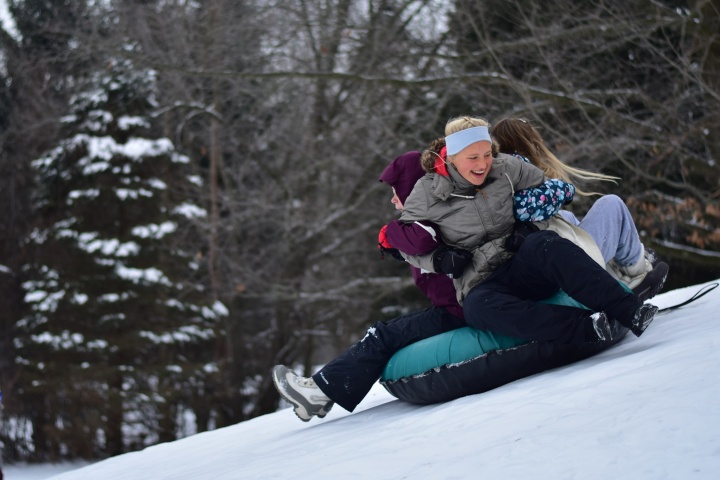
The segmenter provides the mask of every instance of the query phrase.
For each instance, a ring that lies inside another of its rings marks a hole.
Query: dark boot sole
[[[643,302],[654,297],[663,289],[669,270],[669,266],[664,262],[659,262],[647,275],[645,279],[633,290],[633,293]]]
[[[650,304],[645,304],[640,307],[641,311],[640,317],[633,319],[631,329],[632,333],[638,337],[640,337],[642,334],[648,327],[654,319],[654,317],[659,308]]]

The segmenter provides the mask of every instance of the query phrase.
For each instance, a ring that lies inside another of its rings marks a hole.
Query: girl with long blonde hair
[[[534,165],[543,170],[548,178],[557,178],[575,185],[577,194],[582,196],[597,195],[602,195],[596,192],[586,192],[577,186],[594,181],[605,181],[615,183],[620,178],[574,167],[566,164],[556,157],[547,147],[542,137],[536,128],[528,120],[517,118],[505,118],[492,125],[491,133],[498,152],[510,154],[516,154],[526,158]]]

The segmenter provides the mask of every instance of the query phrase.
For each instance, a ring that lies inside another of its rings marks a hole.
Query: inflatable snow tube
[[[389,361],[381,376],[380,381],[387,391],[400,400],[418,404],[437,403],[487,391],[521,378],[587,358],[608,348],[622,339],[629,330],[612,321],[612,339],[600,342],[569,344],[529,341],[467,327],[448,332],[417,342],[398,351]],[[543,302],[585,308],[562,291]]]

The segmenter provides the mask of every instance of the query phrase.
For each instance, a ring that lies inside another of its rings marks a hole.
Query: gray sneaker
[[[313,379],[298,376],[295,372],[282,365],[278,365],[273,368],[272,375],[275,386],[280,395],[294,406],[294,413],[303,421],[307,422],[314,416],[324,417],[332,407],[332,402],[315,383]]]

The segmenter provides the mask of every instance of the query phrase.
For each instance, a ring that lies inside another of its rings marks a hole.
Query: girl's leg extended
[[[333,401],[349,411],[353,411],[380,376],[388,361],[398,350],[420,340],[468,325],[462,319],[451,314],[443,308],[434,307],[384,322],[378,322],[369,328],[365,336],[315,374],[313,378],[320,389]]]

